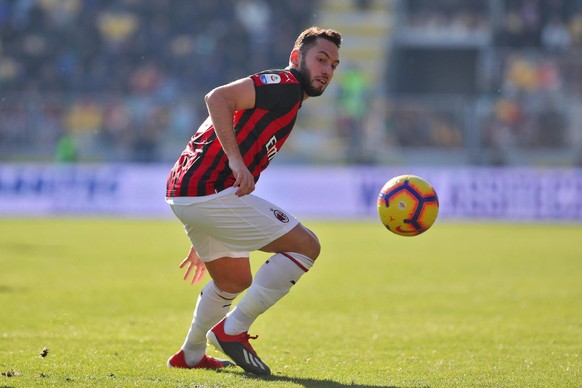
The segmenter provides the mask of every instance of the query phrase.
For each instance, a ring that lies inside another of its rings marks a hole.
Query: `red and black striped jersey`
[[[250,76],[254,83],[256,94],[255,107],[247,110],[236,111],[234,117],[234,130],[239,147],[245,163],[257,182],[260,175],[283,145],[292,130],[303,99],[303,89],[301,85],[299,73],[294,69],[266,70]],[[213,194],[232,186],[235,180],[234,176],[228,165],[228,159],[216,135],[211,120],[207,118],[190,140],[172,169],[167,180],[166,197],[203,196]]]

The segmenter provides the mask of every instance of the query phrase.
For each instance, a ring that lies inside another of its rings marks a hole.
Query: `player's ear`
[[[289,62],[294,68],[298,68],[301,61],[301,52],[297,49],[293,49],[290,54]]]

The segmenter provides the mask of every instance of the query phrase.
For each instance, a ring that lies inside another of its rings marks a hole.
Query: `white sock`
[[[247,331],[258,316],[264,312],[289,292],[292,286],[298,281],[300,277],[310,269],[314,262],[313,260],[301,254],[290,252],[292,253],[278,253],[274,255],[262,265],[256,274],[252,284],[240,301],[228,316],[225,322],[225,333],[231,335],[242,333]]]
[[[184,352],[186,362],[191,366],[195,365],[201,360],[205,353],[206,349],[206,333],[228,313],[233,300],[237,297],[238,293],[231,293],[225,292],[217,288],[213,281],[210,281],[202,290],[198,299],[189,331],[184,343],[181,348]]]

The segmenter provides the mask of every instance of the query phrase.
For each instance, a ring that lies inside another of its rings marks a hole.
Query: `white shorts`
[[[211,261],[221,257],[249,257],[249,253],[263,247],[292,230],[299,222],[294,216],[271,203],[261,198],[251,194],[239,197],[234,194],[236,189],[231,187],[218,193],[202,197],[170,197],[166,198],[176,216],[184,225],[185,230],[191,242],[203,262]]]

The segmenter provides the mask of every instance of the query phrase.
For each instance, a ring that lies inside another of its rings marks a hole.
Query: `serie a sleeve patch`
[[[260,76],[259,74],[259,79],[260,83],[265,84],[277,84],[281,83],[281,76],[278,74],[261,74]]]
[[[251,76],[257,86],[269,85],[280,84],[298,84],[299,82],[291,72],[285,71],[266,71],[268,72],[256,74]]]

